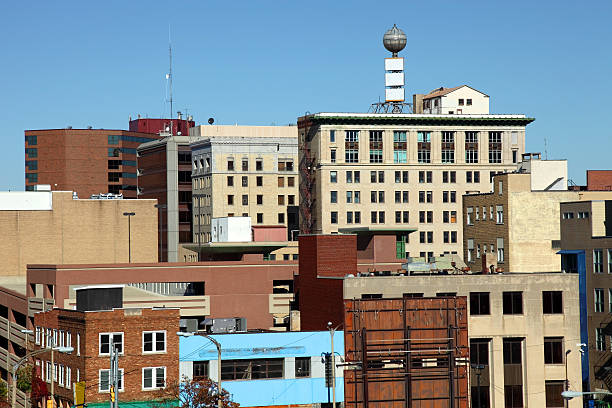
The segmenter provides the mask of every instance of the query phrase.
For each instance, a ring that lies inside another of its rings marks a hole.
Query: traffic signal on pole
[[[325,353],[324,361],[325,367],[325,384],[328,388],[332,387],[333,376],[332,371],[332,363],[331,354],[329,353]]]
[[[115,402],[115,391],[114,386],[111,386],[110,389],[110,400],[111,402]]]

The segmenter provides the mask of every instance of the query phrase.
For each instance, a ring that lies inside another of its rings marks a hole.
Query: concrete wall
[[[18,211],[10,210],[0,211],[0,244],[4,249],[4,259],[0,268],[0,275],[26,275],[26,264],[43,263],[107,263],[128,262],[129,240],[131,244],[131,262],[154,262],[157,258],[157,211],[154,207],[156,200],[89,200],[85,199],[73,200],[72,192],[52,192],[53,209],[49,211],[29,210]],[[123,212],[133,212],[137,215],[131,217],[131,236],[128,241],[128,217],[123,216]],[[35,192],[27,194],[48,194]]]
[[[459,296],[470,296],[470,292],[489,292],[491,313],[487,315],[469,315],[468,332],[470,339],[484,338],[491,339],[489,356],[491,388],[491,407],[504,407],[504,384],[503,339],[515,337],[524,338],[523,347],[523,393],[525,406],[545,407],[545,380],[565,380],[565,364],[544,364],[543,337],[564,337],[564,349],[572,350],[567,359],[570,390],[581,390],[580,354],[575,346],[580,336],[579,327],[578,274],[556,274],[474,275],[426,276],[405,276],[348,278],[344,279],[344,299],[359,299],[363,293],[374,294],[382,294],[384,298],[401,298],[404,293],[423,293],[425,297],[435,296],[440,292],[454,292]],[[502,311],[502,293],[506,291],[519,291],[523,293],[523,315],[504,315]],[[546,315],[542,313],[542,291],[563,291],[563,314]],[[569,408],[582,408],[582,399],[573,399],[569,401]]]

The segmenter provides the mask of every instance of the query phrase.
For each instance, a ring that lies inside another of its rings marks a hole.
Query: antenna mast
[[[169,71],[168,75],[169,83],[169,92],[170,114],[170,134],[172,137],[173,133],[173,97],[172,90],[173,92],[172,81],[173,81],[172,74],[172,50],[170,36],[170,28],[169,30]]]

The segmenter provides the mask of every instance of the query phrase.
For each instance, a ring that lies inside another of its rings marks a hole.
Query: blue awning
[[[584,253],[584,250],[561,250],[556,253],[558,254],[579,254]]]

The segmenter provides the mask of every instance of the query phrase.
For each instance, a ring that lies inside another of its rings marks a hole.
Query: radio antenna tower
[[[392,53],[391,58],[385,58],[385,101],[374,103],[370,106],[370,111],[374,113],[402,113],[411,111],[411,104],[405,102],[404,75],[404,61],[403,57],[398,57],[398,53],[405,48],[407,40],[406,34],[395,25],[385,33],[383,37],[383,44],[386,49]]]
[[[169,93],[170,115],[170,136],[174,135],[173,134],[173,89],[172,80],[173,82],[172,73],[172,48],[171,44],[170,25],[169,27],[169,70],[166,77],[169,82]]]

